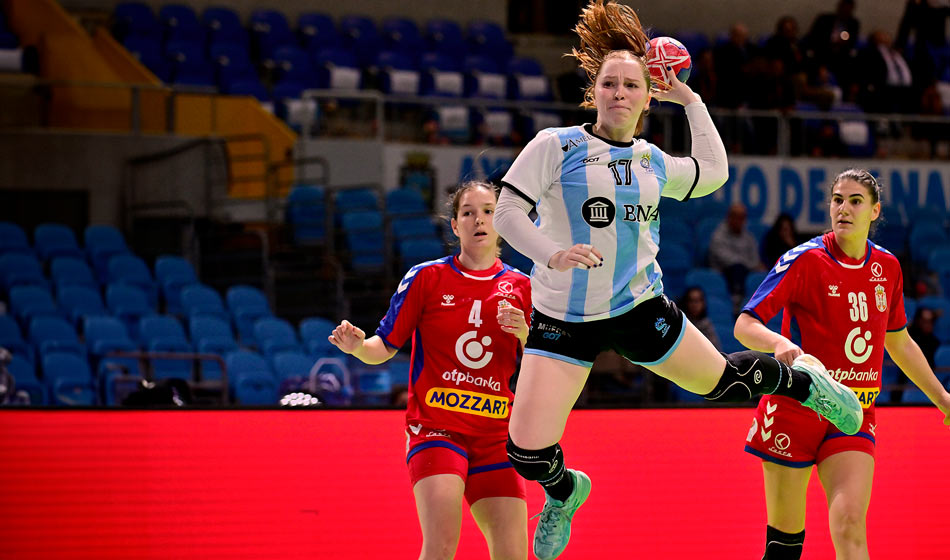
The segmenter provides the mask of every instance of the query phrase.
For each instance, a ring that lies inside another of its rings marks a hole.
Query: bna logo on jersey
[[[583,204],[582,211],[583,216],[588,225],[594,228],[603,228],[609,226],[614,221],[616,214],[616,209],[613,203],[608,199],[604,197],[594,197],[589,199]]]

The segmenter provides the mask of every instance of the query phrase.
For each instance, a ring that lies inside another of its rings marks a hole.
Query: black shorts
[[[659,364],[666,360],[678,345],[684,333],[685,317],[675,304],[663,294],[644,302],[616,317],[586,322],[568,322],[549,317],[536,309],[532,311],[530,332],[527,340],[525,353],[549,357],[590,368],[600,352],[612,349],[631,362],[646,366]]]

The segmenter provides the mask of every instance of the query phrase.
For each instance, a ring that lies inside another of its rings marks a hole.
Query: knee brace
[[[805,535],[805,530],[793,534],[783,532],[771,526],[767,526],[766,550],[762,560],[799,560],[801,557]]]
[[[792,370],[771,356],[760,352],[750,351],[743,351],[725,355],[727,364],[717,386],[704,397],[708,400],[726,402],[743,402],[762,394],[772,394],[780,387],[784,388],[792,374]]]
[[[537,450],[529,450],[518,447],[509,437],[507,441],[506,448],[509,459],[517,473],[524,478],[546,484],[563,475],[564,471],[563,454],[559,443],[546,448]]]

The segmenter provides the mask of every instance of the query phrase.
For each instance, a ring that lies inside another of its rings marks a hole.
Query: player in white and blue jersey
[[[862,410],[854,394],[829,377],[823,368],[798,360],[790,367],[763,353],[748,351],[723,356],[663,293],[662,272],[655,259],[659,246],[659,204],[661,195],[681,200],[712,193],[728,179],[726,150],[700,97],[668,71],[670,88],[653,90],[644,57],[647,40],[635,12],[627,6],[595,0],[583,11],[576,29],[582,44],[572,52],[591,79],[584,105],[598,110],[594,124],[543,130],[524,149],[504,178],[495,218],[495,228],[513,247],[536,262],[532,277],[533,314],[509,426],[508,455],[515,469],[526,479],[539,481],[547,496],[534,537],[534,554],[541,560],[556,558],[568,544],[572,517],[591,491],[588,475],[566,467],[559,442],[569,414],[599,352],[609,349],[712,401],[742,402],[762,393],[787,395],[820,412],[846,432],[854,433],[860,427]],[[692,144],[690,157],[672,157],[637,137],[651,98],[683,105],[690,125]],[[538,213],[537,225],[527,216],[534,206]]]

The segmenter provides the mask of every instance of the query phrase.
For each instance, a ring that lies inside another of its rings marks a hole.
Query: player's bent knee
[[[801,557],[805,534],[804,530],[798,533],[787,533],[779,530],[771,526],[767,526],[767,539],[765,555],[763,556],[763,560],[799,560]]]
[[[558,471],[558,467],[563,464],[563,457],[560,445],[555,444],[546,448],[534,450],[526,449],[516,446],[509,436],[506,446],[508,457],[516,472],[526,480],[539,481],[545,480]]]

